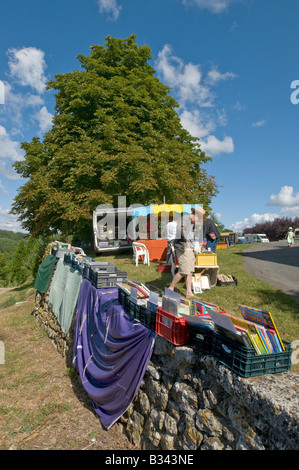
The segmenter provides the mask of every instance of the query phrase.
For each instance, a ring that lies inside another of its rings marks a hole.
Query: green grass
[[[33,289],[33,286],[34,280],[30,279],[27,279],[29,280],[22,285],[18,287],[12,288],[6,292],[1,295],[0,300],[0,310],[3,309],[7,308],[13,305],[17,302],[24,302],[29,295],[35,293],[35,289]]]
[[[238,306],[238,304],[242,304],[272,312],[271,313],[281,336],[285,340],[291,342],[299,339],[299,301],[270,285],[261,281],[248,273],[245,269],[242,253],[244,249],[248,248],[248,245],[238,245],[225,249],[217,250],[217,261],[220,269],[220,273],[234,275],[238,280],[238,286],[223,287],[217,286],[203,292],[200,296],[203,300],[216,304],[235,315],[240,316]],[[133,262],[132,252],[124,252],[117,254],[102,254],[94,258],[101,261],[109,261],[120,269],[128,273],[128,278],[139,280],[145,284],[149,283],[158,287],[163,290],[170,285],[172,277],[170,273],[162,273],[158,272],[158,263],[152,261],[150,266],[139,264],[137,268]],[[183,281],[176,286],[176,291],[185,296],[185,287]]]

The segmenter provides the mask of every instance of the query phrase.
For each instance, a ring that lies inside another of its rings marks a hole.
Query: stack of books
[[[284,343],[281,339],[271,313],[250,307],[239,305],[242,318],[237,317],[226,312],[217,311],[208,307],[207,306],[203,314],[198,316],[202,323],[206,322],[215,332],[220,334],[248,348],[254,348],[256,355],[279,353],[285,351]]]

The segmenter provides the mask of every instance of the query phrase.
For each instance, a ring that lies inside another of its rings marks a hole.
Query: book
[[[264,327],[268,330],[272,330],[272,338],[274,331],[282,351],[285,351],[285,348],[279,334],[272,316],[270,312],[242,305],[238,305],[241,312],[243,318]]]
[[[237,329],[243,329],[247,331],[247,334],[249,339],[251,343],[250,347],[254,347],[255,350],[257,354],[266,354],[267,352],[263,345],[263,343],[259,335],[256,325],[253,323],[237,317],[230,315],[230,317],[232,320]]]
[[[215,326],[215,330],[224,336],[244,346],[249,347],[253,347],[251,341],[245,328],[238,330],[235,326],[232,320],[229,315],[225,315],[211,310],[209,312],[210,316],[213,321]]]

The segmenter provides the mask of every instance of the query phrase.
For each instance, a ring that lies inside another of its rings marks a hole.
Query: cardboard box
[[[196,258],[195,265],[198,266],[217,266],[217,255],[213,253],[199,253],[201,254],[196,254]]]

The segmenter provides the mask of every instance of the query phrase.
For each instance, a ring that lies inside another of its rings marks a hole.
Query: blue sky
[[[0,229],[20,230],[20,226],[9,210],[18,188],[24,183],[12,169],[12,162],[24,158],[19,144],[38,135],[41,139],[51,125],[55,102],[52,91],[46,91],[44,84],[58,73],[69,72],[79,68],[78,54],[88,55],[92,44],[103,44],[107,35],[119,38],[126,38],[133,33],[137,35],[137,44],[151,47],[153,66],[159,79],[172,88],[172,94],[180,105],[178,111],[183,125],[191,134],[200,138],[202,147],[213,160],[205,166],[208,173],[215,176],[220,192],[212,201],[212,210],[226,227],[239,230],[265,220],[272,220],[276,217],[299,217],[299,211],[299,64],[298,50],[299,38],[299,3],[293,0],[55,0],[5,0],[1,6],[0,57]],[[182,201],[165,201],[172,204]]]

